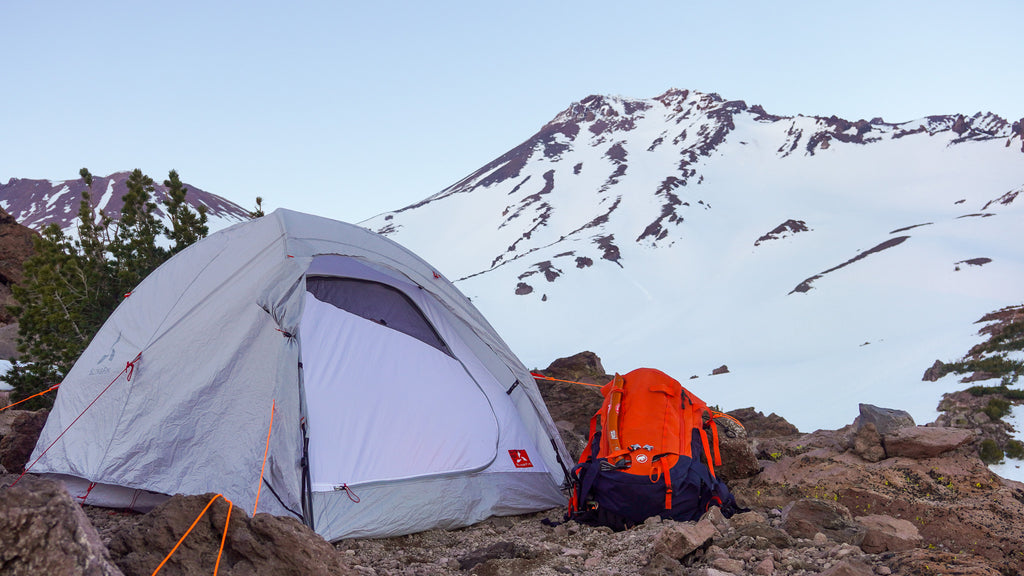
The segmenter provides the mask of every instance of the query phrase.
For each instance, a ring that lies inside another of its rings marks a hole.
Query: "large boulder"
[[[653,552],[657,554],[664,554],[675,559],[681,559],[709,545],[717,532],[716,528],[709,518],[703,518],[697,522],[666,522],[666,526],[654,537]]]
[[[122,572],[113,563],[97,532],[79,506],[57,482],[25,476],[16,485],[0,488],[0,574],[15,576],[43,575],[122,576]]]
[[[898,552],[910,550],[921,545],[922,538],[916,526],[908,520],[896,518],[886,515],[874,514],[865,516],[859,516],[855,520],[865,528],[866,532],[860,547],[866,552],[876,554],[887,552]]]
[[[145,515],[116,529],[110,536],[109,550],[116,563],[127,576],[150,576],[194,521],[199,518],[197,525],[170,558],[165,567],[170,573],[188,575],[207,575],[213,573],[228,516],[229,504],[222,498],[217,498],[206,513],[198,518],[214,494],[194,496],[175,496]],[[233,507],[218,573],[223,576],[301,576],[310,574],[339,575],[358,574],[343,561],[343,556],[321,537],[295,519],[258,514],[251,518],[241,509]]]
[[[719,431],[719,442],[722,464],[715,467],[716,476],[727,482],[738,479],[751,477],[760,471],[761,467],[757,460],[751,441],[747,436],[746,430],[738,423],[728,418],[715,418]]]
[[[612,377],[606,373],[600,359],[594,352],[584,351],[568,357],[559,358],[554,361],[543,371],[544,375],[560,379],[586,382],[596,384],[606,384]]]
[[[746,430],[747,435],[752,438],[767,438],[788,436],[799,434],[799,430],[784,418],[774,413],[765,416],[762,412],[756,410],[752,407],[731,410],[728,414],[740,421]]]
[[[910,414],[903,410],[884,408],[868,404],[861,403],[859,406],[859,416],[855,421],[854,426],[858,430],[869,424],[873,425],[879,434],[885,435],[893,432],[901,428],[915,426],[915,422]]]
[[[583,352],[566,358],[560,358],[551,363],[547,369],[538,371],[543,376],[557,380],[537,378],[537,385],[553,420],[558,424],[562,437],[574,458],[578,458],[579,454],[589,435],[589,425],[591,417],[600,409],[603,399],[598,387],[610,382],[611,376],[605,374],[599,358],[593,352]]]
[[[974,436],[973,431],[965,429],[944,427],[920,427],[916,426],[900,428],[882,436],[887,457],[903,457],[915,459],[931,458],[953,450],[970,442]]]

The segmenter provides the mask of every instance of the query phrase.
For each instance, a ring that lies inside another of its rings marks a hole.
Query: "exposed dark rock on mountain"
[[[1008,192],[1000,197],[990,201],[983,206],[981,210],[988,210],[993,204],[1008,205],[1012,204],[1024,189],[1024,188]]]
[[[805,221],[789,219],[767,233],[758,238],[753,244],[757,246],[766,241],[779,239],[802,232],[809,231]]]
[[[955,264],[959,267],[960,264],[965,264],[973,266],[982,266],[992,262],[992,258],[982,257],[977,258],[973,258],[956,262]]]
[[[899,245],[911,237],[909,236],[900,236],[885,241],[875,246],[840,264],[804,280],[795,288],[790,293],[798,292],[805,293],[809,291],[813,288],[812,283],[819,279],[825,275],[845,267],[869,256]]]

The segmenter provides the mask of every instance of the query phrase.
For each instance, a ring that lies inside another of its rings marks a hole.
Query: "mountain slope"
[[[73,231],[81,200],[81,194],[88,189],[83,179],[60,181],[12,178],[5,184],[0,184],[0,206],[20,223],[39,232],[48,224],[55,223],[65,230]],[[249,218],[248,211],[230,201],[190,185],[185,185],[188,190],[186,199],[194,208],[204,204],[208,210],[209,227],[213,231]],[[94,176],[91,197],[94,205],[115,219],[119,218],[123,203],[122,198],[127,192],[126,182],[130,172],[118,172],[107,176]],[[162,201],[167,198],[166,187],[157,182],[153,195],[153,201],[157,204],[156,213],[160,219],[169,224],[163,209]]]
[[[1020,302],[1024,263],[1021,245],[1024,175],[1022,125],[991,114],[932,116],[906,123],[772,115],[760,108],[710,94],[673,90],[647,101],[594,95],[570,106],[524,143],[450,187],[421,202],[362,223],[416,250],[457,282],[528,364],[539,366],[551,357],[588,349],[598,353],[609,369],[624,372],[638,366],[656,366],[684,381],[696,394],[727,409],[752,405],[782,414],[803,429],[840,426],[854,419],[859,401],[901,407],[922,421],[933,421],[938,397],[951,385],[921,382],[921,374],[937,358],[956,358],[978,340],[971,323],[993,309]],[[709,378],[712,369],[725,364],[730,372]]]

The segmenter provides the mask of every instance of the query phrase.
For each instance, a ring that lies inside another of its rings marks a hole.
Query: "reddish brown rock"
[[[599,357],[591,352],[582,352],[572,356],[555,360],[544,370],[536,371],[541,375],[558,380],[536,379],[538,388],[553,419],[559,426],[567,445],[574,458],[578,456],[589,435],[589,423],[592,416],[602,406],[603,398],[598,388],[585,384],[604,385],[613,377],[605,374]]]
[[[8,472],[17,474],[22,472],[27,464],[43,427],[46,423],[48,410],[30,411],[15,411],[10,420],[10,429],[0,440],[0,463]]]
[[[311,574],[338,575],[353,575],[359,573],[346,564],[333,547],[317,534],[295,519],[258,514],[250,519],[242,509],[234,507],[231,512],[224,549],[218,573],[223,576],[261,575],[274,576],[303,576]],[[199,496],[175,496],[157,508],[113,532],[109,546],[111,556],[126,576],[150,576],[215,495],[208,494]],[[222,498],[217,498],[165,566],[168,573],[185,574],[213,574],[228,517],[229,504]]]
[[[870,462],[877,462],[882,460],[886,457],[886,453],[882,443],[882,437],[875,428],[874,423],[868,423],[858,430],[853,439],[853,451],[862,458]]]
[[[773,413],[767,416],[751,407],[731,411],[727,413],[740,421],[746,430],[748,437],[755,438],[781,437],[799,434],[799,430],[781,416]]]
[[[965,429],[944,427],[904,427],[883,436],[883,441],[887,457],[896,457],[900,456],[915,459],[931,458],[953,450],[970,442],[974,436],[973,432]]]
[[[761,461],[765,469],[755,477],[731,483],[730,488],[744,506],[757,509],[783,507],[796,498],[810,496],[838,502],[859,516],[880,514],[913,522],[920,532],[922,546],[936,549],[972,553],[978,557],[973,562],[1010,573],[1024,572],[1024,484],[1003,479],[992,473],[969,446],[945,452],[930,458],[889,457],[878,462],[868,462],[852,450],[854,431],[849,427],[840,430],[826,431],[774,440],[777,444],[774,448],[781,456],[775,461]]]
[[[936,382],[937,381],[946,374],[945,365],[942,361],[937,359],[923,374],[922,381]]]
[[[854,519],[866,529],[865,537],[861,544],[861,548],[866,552],[874,554],[886,552],[897,552],[909,550],[920,546],[922,539],[916,526],[907,520],[894,518],[889,515],[875,515],[861,516]]]
[[[606,373],[600,359],[594,352],[584,351],[568,357],[559,358],[554,361],[543,371],[544,375],[562,379],[579,381],[596,384],[606,384],[612,377]]]
[[[664,554],[675,559],[681,559],[710,544],[717,532],[712,522],[705,518],[697,522],[671,522],[657,534],[654,540],[653,550],[655,554]]]

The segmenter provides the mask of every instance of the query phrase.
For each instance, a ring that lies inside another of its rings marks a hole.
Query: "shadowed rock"
[[[835,541],[858,545],[864,540],[865,529],[854,521],[848,508],[834,501],[818,499],[802,499],[793,502],[783,510],[781,527],[793,537],[812,539],[816,533],[822,533]]]

